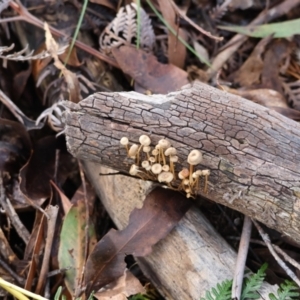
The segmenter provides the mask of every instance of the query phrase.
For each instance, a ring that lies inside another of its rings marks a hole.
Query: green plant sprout
[[[259,299],[261,296],[257,292],[261,287],[263,283],[264,279],[266,275],[266,270],[268,265],[265,262],[258,271],[254,274],[245,279],[242,290],[242,294],[240,300],[244,300],[253,299],[251,300]],[[205,298],[202,297],[200,300],[231,300],[231,296],[232,280],[224,280],[223,282],[219,283],[209,291],[206,291]],[[299,299],[300,294],[299,289],[293,282],[286,280],[280,286],[278,290],[276,296],[272,293],[269,294],[269,300],[295,300]]]

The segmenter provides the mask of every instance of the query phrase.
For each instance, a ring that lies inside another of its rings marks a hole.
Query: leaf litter
[[[48,291],[49,276],[54,270],[61,274],[54,283],[64,286],[67,297],[95,291],[96,298],[115,297],[127,298],[131,294],[126,289],[134,284],[126,281],[133,276],[126,268],[125,257],[130,254],[140,258],[150,253],[153,245],[164,239],[192,204],[181,195],[169,190],[153,191],[147,198],[142,209],[133,211],[126,229],[119,231],[112,229],[102,238],[96,233],[106,212],[88,195],[94,195],[90,189],[79,188],[81,184],[77,162],[66,151],[63,138],[54,136],[63,129],[63,109],[59,102],[66,99],[76,103],[95,91],[135,90],[140,92],[165,94],[177,90],[194,78],[207,82],[221,84],[223,89],[265,106],[295,120],[300,120],[300,65],[298,25],[299,21],[299,1],[270,1],[263,3],[252,1],[225,1],[218,6],[214,2],[188,1],[142,1],[142,21],[138,29],[137,5],[127,1],[128,6],[120,6],[120,2],[107,0],[90,0],[79,37],[72,50],[69,62],[65,65],[66,51],[71,34],[70,28],[75,28],[80,13],[81,3],[67,1],[63,4],[33,2],[31,7],[14,0],[3,2],[0,6],[3,18],[11,22],[11,11],[16,18],[23,19],[25,31],[19,27],[13,32],[8,27],[0,33],[1,46],[0,55],[2,61],[0,87],[1,113],[0,158],[1,174],[6,202],[1,205],[7,213],[1,212],[0,225],[0,260],[8,263],[9,267],[0,267],[1,276],[33,292],[44,294]],[[215,213],[211,204],[205,204],[211,215],[211,221],[216,227],[220,227],[213,217]],[[58,9],[62,17],[58,20],[52,13]],[[139,284],[133,293],[144,293]],[[31,213],[30,217],[22,217],[24,209]],[[193,54],[187,50],[186,45],[195,47]],[[38,27],[45,30],[46,42],[42,42],[44,33]],[[44,19],[52,20],[51,25],[44,23]],[[292,252],[299,246],[292,245]],[[28,22],[36,26],[28,28]],[[92,213],[100,213],[98,219]],[[85,230],[88,223],[88,238]],[[292,243],[287,241],[287,248]]]

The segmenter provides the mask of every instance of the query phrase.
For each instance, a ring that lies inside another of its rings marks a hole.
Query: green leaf
[[[257,292],[257,291],[261,286],[265,277],[265,272],[268,266],[265,262],[261,267],[257,272],[257,273],[252,275],[248,278],[246,278],[245,283],[244,282],[241,298],[241,300],[252,299],[258,299],[261,297],[260,296]]]
[[[287,280],[283,283],[281,284],[277,292],[277,296],[276,297],[273,293],[269,294],[270,300],[288,300],[299,299],[300,293],[297,291],[299,290],[298,287],[292,282]]]
[[[206,295],[205,293],[206,298],[202,298],[199,300],[231,300],[231,294],[232,280],[226,280],[219,284],[219,282],[216,287],[217,288],[213,287],[211,293],[210,291],[206,291]]]
[[[221,29],[238,33],[253,37],[259,38],[263,38],[267,36],[273,35],[274,38],[285,38],[290,37],[296,34],[300,34],[300,19],[293,20],[268,24],[253,26],[245,26],[247,27],[241,26],[217,26]]]
[[[82,274],[82,269],[85,263],[86,258],[85,255],[85,235],[86,221],[85,202],[82,196],[76,203],[69,211],[64,219],[60,235],[60,243],[59,247],[58,260],[60,269],[68,269],[65,273],[65,283],[70,293],[73,294],[76,288],[78,281]],[[90,248],[93,248],[92,244],[96,244],[95,230],[92,224],[89,224],[89,242]]]

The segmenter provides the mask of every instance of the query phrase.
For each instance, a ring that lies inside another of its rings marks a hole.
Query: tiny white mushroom
[[[163,165],[162,169],[164,172],[168,172],[170,169],[169,165]]]
[[[153,149],[151,153],[152,153],[152,155],[156,156],[160,153],[159,152],[157,149]]]
[[[143,148],[143,152],[149,153],[151,151],[151,147],[149,146],[144,146]]]
[[[174,176],[175,176],[175,170],[174,163],[178,162],[178,156],[174,155],[170,155],[169,158],[170,165],[170,169]],[[169,149],[171,149],[170,147]]]
[[[143,146],[143,153],[144,151],[147,155],[148,160],[150,156],[149,152],[150,154],[151,148],[150,146]]]
[[[123,145],[125,148],[127,152],[127,156],[129,151],[128,143],[129,145],[129,141],[127,137],[122,137],[120,141],[121,145]]]
[[[159,139],[158,146],[159,146],[164,149],[165,149],[169,148],[171,144],[170,143],[169,141],[165,139],[161,139],[160,141]]]
[[[198,164],[202,161],[202,153],[198,150],[193,149],[189,154],[187,160],[190,165],[190,181],[192,185],[192,175],[194,166]]]
[[[151,156],[151,158],[150,156],[148,160],[152,163],[155,163],[156,160],[155,157]]]
[[[177,150],[173,147],[170,147],[166,149],[164,153],[166,157],[167,156],[173,156],[177,154]]]
[[[185,168],[181,170],[178,174],[179,179],[183,179],[182,180],[188,177],[189,175],[189,170]]]
[[[128,145],[129,141],[127,137],[122,137],[120,141],[121,144],[125,146]]]
[[[205,176],[209,176],[210,174],[210,170],[202,170],[202,175]]]
[[[142,164],[141,164],[143,168],[147,169],[150,165],[149,161],[142,161]]]
[[[198,150],[193,150],[189,153],[187,161],[191,165],[195,165],[199,164],[202,160],[202,153]]]
[[[202,171],[200,170],[195,171],[192,175],[192,176],[194,179],[198,178],[200,178],[198,177],[202,175]]]
[[[158,163],[156,163],[152,165],[151,170],[154,174],[160,174],[162,171],[162,166]]]
[[[190,182],[189,179],[184,179],[183,181],[183,185],[188,186]]]
[[[141,135],[139,139],[140,144],[144,146],[149,146],[151,144],[151,140],[150,140],[149,136],[145,135]]]
[[[137,144],[133,144],[130,148],[128,154],[129,157],[134,158],[135,158],[138,151],[138,147],[139,148]]]
[[[207,193],[208,187],[208,177],[210,174],[210,170],[202,170],[202,175],[205,176],[204,192],[205,193]]]
[[[170,156],[169,160],[171,161],[169,162],[178,162],[178,156],[175,155],[173,156],[174,155]]]
[[[131,165],[129,172],[129,174],[133,176],[137,175],[137,174],[139,171],[139,169],[137,165],[133,164],[134,165]]]
[[[172,173],[170,172],[163,172],[158,175],[158,180],[159,182],[163,182],[170,183],[173,179],[174,177]]]

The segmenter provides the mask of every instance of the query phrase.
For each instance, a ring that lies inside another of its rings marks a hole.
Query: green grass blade
[[[80,28],[86,11],[88,3],[88,0],[84,0],[84,1],[80,15],[79,20],[77,24],[75,32],[73,36],[72,41],[69,47],[69,50],[65,61],[65,65],[66,67],[66,63],[67,64],[71,54],[73,47],[74,49],[75,42],[79,33]]]
[[[168,29],[170,32],[176,36],[177,36],[176,30],[172,28],[169,24],[158,11],[155,7],[150,0],[146,0],[147,4],[148,4],[155,14],[160,20]],[[198,54],[195,50],[195,49],[190,46],[186,41],[179,36],[178,35],[178,40],[191,52],[197,57],[200,58],[198,59],[207,65],[207,66],[211,66],[210,62],[203,57]]]

